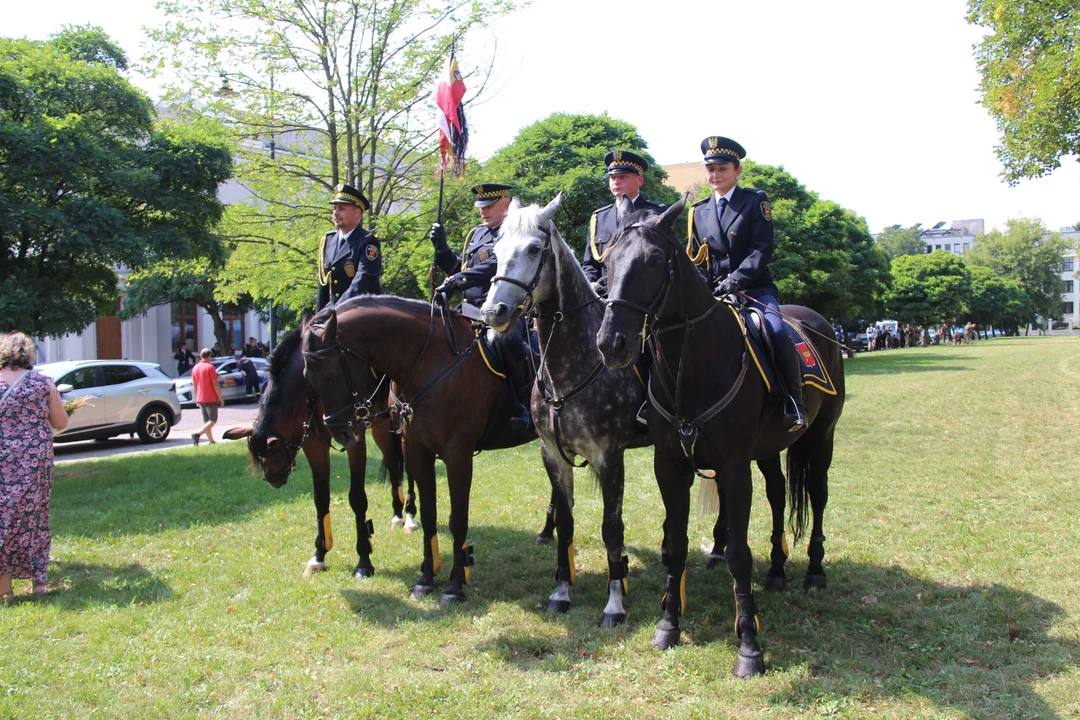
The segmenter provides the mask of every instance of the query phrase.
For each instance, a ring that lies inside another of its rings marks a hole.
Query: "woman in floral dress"
[[[50,379],[32,370],[35,358],[34,342],[24,334],[16,332],[0,337],[0,431],[0,596],[5,603],[14,598],[12,579],[31,579],[35,595],[47,592],[46,572],[51,543],[49,508],[53,471],[53,429],[60,430],[67,426],[67,416],[60,398]]]

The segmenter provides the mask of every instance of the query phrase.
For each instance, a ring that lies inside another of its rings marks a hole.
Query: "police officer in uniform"
[[[730,138],[712,135],[701,142],[707,181],[714,191],[711,196],[694,204],[690,213],[687,251],[718,296],[741,292],[755,299],[766,318],[775,351],[777,370],[790,402],[785,409],[784,423],[791,432],[807,427],[806,412],[802,397],[801,366],[793,343],[785,330],[779,312],[778,291],[769,268],[775,245],[770,203],[764,191],[738,186],[738,179],[742,171],[740,162],[747,154],[741,145]]]
[[[381,292],[382,257],[380,243],[374,234],[363,229],[360,224],[363,214],[371,209],[369,202],[359,190],[347,184],[339,184],[330,202],[333,206],[333,220],[336,230],[326,233],[320,244],[318,267],[318,290],[316,310],[360,294],[377,294]]]
[[[591,217],[588,236],[582,262],[583,271],[596,292],[601,295],[606,294],[607,276],[603,261],[607,242],[618,228],[620,220],[617,206],[624,194],[630,199],[633,210],[652,210],[658,213],[665,211],[666,205],[646,199],[640,192],[648,164],[643,158],[629,151],[616,150],[606,153],[604,160],[608,175],[609,189],[614,197],[615,202],[595,210]]]
[[[432,224],[429,236],[435,250],[435,264],[449,276],[435,291],[435,300],[445,305],[453,292],[462,291],[464,303],[479,311],[486,298],[492,279],[497,274],[497,260],[494,250],[499,228],[506,216],[510,205],[510,187],[502,184],[488,183],[474,186],[472,190],[481,218],[481,224],[471,229],[466,236],[460,258],[448,245],[445,228],[439,223]],[[528,330],[524,320],[520,320],[516,329],[506,333],[493,333],[493,342],[496,349],[504,359],[519,406],[517,413],[509,420],[515,431],[523,430],[533,425],[529,408],[534,378],[528,353],[530,352]]]

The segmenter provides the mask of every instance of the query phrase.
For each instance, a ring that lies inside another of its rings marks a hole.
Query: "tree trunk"
[[[229,346],[229,341],[227,329],[222,316],[221,307],[215,302],[210,302],[202,305],[203,308],[211,318],[213,322],[215,338],[220,345],[223,353],[228,352]]]

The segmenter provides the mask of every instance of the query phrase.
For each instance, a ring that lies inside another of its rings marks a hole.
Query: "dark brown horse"
[[[304,575],[326,570],[325,555],[334,546],[330,517],[330,435],[322,421],[322,409],[313,389],[303,377],[303,358],[300,350],[301,332],[299,328],[285,336],[275,349],[270,360],[270,377],[261,398],[256,419],[252,427],[231,429],[224,434],[227,439],[248,438],[248,449],[253,465],[262,470],[264,479],[275,488],[285,485],[302,449],[312,473],[314,499],[317,515],[317,532],[314,555],[308,562]],[[383,455],[383,470],[390,478],[393,514],[390,527],[403,526],[409,533],[416,529],[413,484],[410,477],[408,498],[402,491],[403,457],[400,437],[391,433],[386,419],[372,424],[372,435]],[[371,551],[370,535],[375,528],[367,519],[368,503],[365,488],[366,460],[366,444],[361,442],[347,449],[350,471],[349,501],[356,518],[358,563],[354,572],[356,578],[370,577],[375,571],[370,559]],[[386,393],[382,393],[381,406],[386,407]]]
[[[497,432],[489,432],[506,381],[491,371],[469,320],[457,313],[446,313],[444,326],[426,303],[389,296],[361,296],[317,314],[305,330],[303,344],[306,378],[315,388],[324,406],[326,425],[336,440],[347,447],[356,442],[348,410],[353,397],[370,393],[374,385],[372,366],[393,380],[391,397],[394,415],[402,423],[406,469],[419,488],[421,522],[425,537],[421,575],[412,593],[418,597],[434,591],[434,579],[441,569],[437,532],[435,457],[444,461],[450,493],[449,529],[453,537],[453,564],[441,604],[463,601],[473,555],[468,539],[469,501],[475,451],[515,446],[536,438],[535,433],[512,433],[504,421]]]
[[[657,217],[640,217],[618,232],[609,243],[605,263],[609,280],[609,304],[596,342],[608,365],[622,368],[636,361],[644,336],[656,360],[649,378],[650,430],[655,445],[654,470],[666,510],[662,558],[668,570],[662,617],[654,636],[653,645],[663,650],[680,642],[679,618],[686,608],[685,573],[688,545],[687,530],[691,486],[696,472],[713,475],[726,501],[728,524],[726,560],[735,583],[737,617],[735,625],[740,644],[735,675],[747,677],[764,672],[764,660],[757,638],[757,609],[751,584],[752,556],[747,541],[752,491],[751,460],[774,458],[786,447],[795,537],[801,536],[808,500],[814,515],[809,547],[808,581],[813,585],[824,585],[822,520],[827,497],[827,472],[832,459],[834,430],[844,402],[843,365],[837,345],[819,342],[819,354],[833,379],[835,396],[807,387],[806,403],[811,424],[804,432],[787,434],[777,423],[777,409],[747,350],[743,326],[728,305],[715,299],[676,240],[672,227],[685,205],[685,198]],[[808,308],[784,306],[781,311],[815,336],[832,336],[826,320]]]

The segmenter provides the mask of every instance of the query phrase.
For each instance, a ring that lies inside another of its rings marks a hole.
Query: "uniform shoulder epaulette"
[[[706,197],[692,204],[691,207],[696,207],[703,204],[708,202],[710,198]]]
[[[646,204],[657,208],[666,209],[668,206],[660,202],[652,200],[645,200]]]
[[[596,215],[601,212],[610,208],[614,207],[613,203],[601,207],[594,210],[593,215]]]

